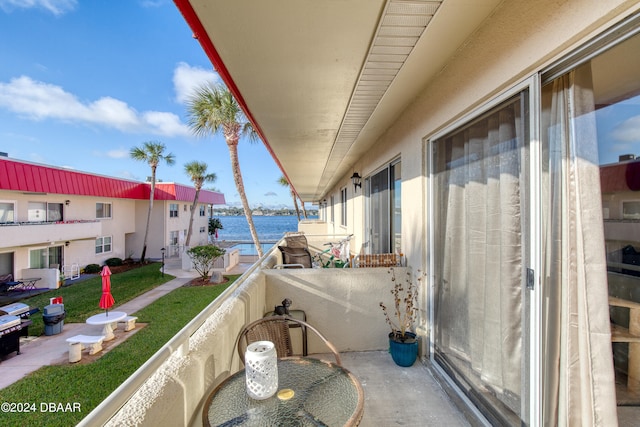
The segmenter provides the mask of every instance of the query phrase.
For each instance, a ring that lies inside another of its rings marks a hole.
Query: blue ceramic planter
[[[394,339],[393,333],[389,333],[389,338],[390,352],[395,363],[400,366],[404,367],[408,367],[413,365],[417,357],[418,349],[418,341],[415,334],[410,332],[405,332],[405,336],[409,338],[404,342]]]

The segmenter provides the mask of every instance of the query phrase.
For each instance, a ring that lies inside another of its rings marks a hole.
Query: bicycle
[[[338,268],[346,268],[350,267],[350,246],[349,242],[353,234],[352,234],[337,242],[328,242],[324,245],[330,247],[315,254],[312,259],[312,264],[314,268],[329,268],[333,267]]]

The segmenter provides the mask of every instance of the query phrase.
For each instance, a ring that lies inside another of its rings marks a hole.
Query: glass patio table
[[[254,400],[246,393],[245,370],[238,371],[218,385],[208,397],[203,408],[203,425],[210,426],[351,426],[358,425],[362,416],[364,407],[364,393],[358,380],[346,369],[333,363],[305,357],[290,357],[278,359],[278,391],[272,397],[262,400]]]

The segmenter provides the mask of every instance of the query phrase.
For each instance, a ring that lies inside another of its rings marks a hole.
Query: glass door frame
[[[522,287],[529,285],[523,301],[523,314],[527,320],[523,327],[528,327],[528,331],[523,331],[522,353],[523,365],[528,354],[528,370],[528,374],[523,374],[521,405],[521,420],[524,425],[540,426],[542,397],[541,334],[541,293],[540,289],[541,243],[541,208],[540,167],[541,156],[540,133],[540,75],[536,73],[523,80],[436,133],[423,139],[425,166],[425,188],[427,193],[425,199],[427,249],[424,264],[429,272],[426,282],[426,299],[428,304],[429,338],[428,346],[429,358],[434,368],[442,375],[479,419],[487,421],[480,411],[449,376],[436,360],[433,338],[435,334],[435,294],[434,260],[435,246],[433,229],[435,202],[434,198],[435,186],[432,176],[434,163],[432,142],[455,130],[464,124],[478,117],[512,97],[524,92],[528,92],[528,120],[529,142],[522,155],[522,170],[524,186],[521,205],[528,208],[528,224],[523,227],[523,244]]]
[[[379,206],[380,212],[386,216],[385,244],[388,245],[388,252],[398,252],[403,249],[397,245],[395,234],[399,232],[400,236],[402,232],[400,223],[400,230],[396,230],[394,224],[396,217],[393,211],[396,193],[395,184],[399,177],[400,187],[402,186],[402,161],[401,157],[397,157],[385,164],[368,175],[365,179],[365,248],[367,254],[380,253],[377,248],[373,251],[373,223],[371,189],[371,180],[375,175],[385,174],[387,189],[386,202],[383,206]],[[396,170],[398,165],[400,165],[400,177],[395,176]]]

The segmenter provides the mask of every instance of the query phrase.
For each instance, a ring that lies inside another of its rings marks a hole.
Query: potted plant
[[[63,273],[60,273],[59,276],[58,284],[58,288],[62,287],[64,285],[65,281],[65,277]]]
[[[388,309],[384,303],[380,302],[386,321],[391,328],[389,335],[390,352],[394,361],[397,365],[406,367],[413,365],[417,357],[418,349],[418,340],[413,329],[417,314],[417,306],[418,286],[422,278],[422,274],[418,274],[417,283],[414,283],[411,272],[407,271],[405,278],[403,280],[396,277],[396,272],[394,268],[390,268],[389,272],[393,286],[390,292],[393,296],[394,304],[393,310]]]

